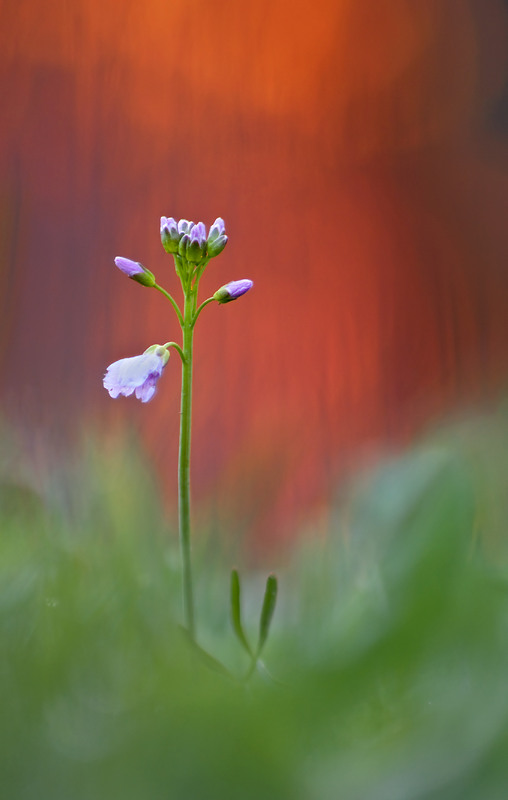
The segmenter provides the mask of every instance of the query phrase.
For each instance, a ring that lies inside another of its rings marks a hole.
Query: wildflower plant
[[[214,294],[198,304],[199,283],[208,263],[223,251],[228,240],[223,219],[217,218],[207,233],[205,224],[162,216],[160,223],[160,235],[164,251],[173,257],[176,274],[180,280],[183,294],[183,309],[166,289],[157,282],[154,274],[140,263],[121,256],[115,257],[115,265],[128,277],[146,287],[156,289],[171,303],[182,332],[181,344],[174,341],[151,345],[140,355],[116,361],[108,367],[103,382],[111,397],[135,395],[142,403],[151,402],[170,357],[170,349],[174,349],[180,358],[182,369],[178,472],[179,536],[182,566],[183,610],[186,631],[191,642],[203,654],[196,641],[196,628],[191,551],[191,521],[190,486],[193,355],[193,340],[196,323],[203,309],[212,302],[223,304],[234,301],[249,291],[254,285],[250,279],[235,280],[221,286]],[[267,637],[277,597],[277,581],[274,575],[268,576],[260,619],[258,643],[255,649],[250,646],[244,631],[241,618],[240,579],[237,570],[231,572],[230,600],[233,631],[249,657],[250,663],[245,678],[249,678],[260,661],[261,652]],[[212,659],[216,667],[220,665]],[[211,658],[206,654],[209,664]]]

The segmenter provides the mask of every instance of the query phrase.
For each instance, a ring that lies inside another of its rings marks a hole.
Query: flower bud
[[[211,227],[209,232],[208,239],[208,244],[209,244],[220,236],[225,234],[225,224],[223,219],[219,217],[215,221]]]
[[[232,281],[218,289],[213,296],[214,299],[221,304],[233,301],[244,294],[252,288],[253,282],[249,278],[236,281]]]
[[[228,236],[221,234],[210,242],[208,239],[207,253],[210,258],[217,256],[222,252],[226,245],[228,240]]]
[[[144,286],[151,287],[155,286],[156,281],[153,273],[140,264],[140,263],[124,257],[116,257],[114,260],[117,267],[126,275]]]
[[[186,252],[186,256],[188,261],[195,263],[199,262],[202,258],[205,252],[206,240],[206,229],[204,223],[200,222],[192,228],[190,232],[190,240]]]
[[[190,231],[194,225],[193,221],[188,221],[184,219],[180,219],[178,223],[178,230],[179,234],[191,233],[190,232]]]
[[[181,257],[185,259],[187,258],[187,248],[190,241],[190,237],[188,233],[186,233],[181,237],[178,248],[178,252]]]
[[[162,244],[165,250],[169,254],[176,254],[178,251],[178,247],[180,236],[177,223],[174,218],[167,218],[163,216],[160,222],[160,232]]]

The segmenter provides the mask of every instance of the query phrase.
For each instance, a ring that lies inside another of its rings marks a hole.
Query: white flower
[[[116,398],[120,395],[129,396],[135,392],[135,396],[144,403],[148,402],[155,393],[157,383],[169,358],[168,350],[160,346],[153,346],[140,356],[121,359],[111,364],[106,371],[103,381],[103,385],[108,391],[111,397]]]

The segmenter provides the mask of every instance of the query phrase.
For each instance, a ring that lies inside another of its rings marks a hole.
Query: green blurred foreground
[[[508,640],[507,427],[502,419],[465,424],[360,479],[337,515],[329,540],[300,545],[289,568],[280,573],[280,601],[264,657],[274,681],[259,673],[247,688],[209,670],[188,647],[176,625],[179,608],[178,560],[147,472],[129,453],[112,450],[100,457],[91,449],[81,462],[47,476],[44,491],[34,491],[12,476],[1,487],[0,592],[1,658],[1,797],[11,800],[209,800],[424,800],[501,800],[508,797]],[[204,544],[197,565],[200,642],[238,674],[247,667],[228,621],[228,564],[220,554],[214,567],[214,542]],[[254,633],[261,601],[262,581],[249,575],[244,595],[248,633]]]

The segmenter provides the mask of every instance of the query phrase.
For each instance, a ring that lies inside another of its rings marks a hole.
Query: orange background
[[[508,203],[508,5],[500,0],[269,0],[147,0],[74,0],[70,2],[0,2],[0,83],[3,113],[0,134],[0,349],[4,413],[30,430],[48,430],[55,439],[92,419],[138,426],[168,482],[170,502],[175,498],[179,379],[177,357],[171,359],[154,402],[142,407],[133,400],[111,400],[100,384],[106,364],[179,335],[172,311],[161,296],[129,281],[112,265],[115,254],[142,261],[168,290],[179,294],[170,258],[161,249],[158,230],[160,214],[210,222],[222,215],[231,239],[222,257],[211,263],[203,281],[203,298],[229,279],[252,278],[256,289],[235,304],[206,308],[197,327],[192,491],[210,521],[254,532],[258,543],[289,535],[304,515],[324,502],[354,454],[367,445],[408,441],[427,424],[452,409],[493,398],[505,380],[508,363]]]

